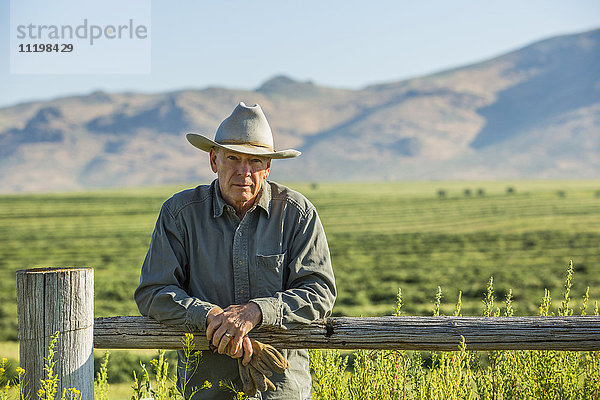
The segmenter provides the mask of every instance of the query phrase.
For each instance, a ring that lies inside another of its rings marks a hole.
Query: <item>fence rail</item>
[[[249,336],[281,348],[293,349],[304,348],[327,349],[392,349],[458,351],[463,336],[469,350],[570,350],[585,351],[600,350],[600,317],[589,316],[565,317],[416,317],[403,316],[395,317],[330,318],[287,330],[273,327],[258,327]],[[121,316],[106,318],[96,318],[94,325],[94,348],[181,349],[181,340],[186,330],[165,325],[146,317]],[[204,335],[198,333],[195,337],[197,349],[208,349]]]

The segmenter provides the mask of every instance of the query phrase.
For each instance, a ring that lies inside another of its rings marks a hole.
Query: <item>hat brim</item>
[[[290,149],[278,151],[270,151],[265,148],[248,144],[220,144],[202,135],[194,133],[188,133],[186,136],[187,140],[194,146],[199,149],[210,153],[210,148],[217,147],[245,154],[254,155],[276,159],[280,159],[293,158],[299,156],[301,152],[294,149]]]

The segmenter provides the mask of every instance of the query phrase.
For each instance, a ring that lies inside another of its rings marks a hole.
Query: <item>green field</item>
[[[600,299],[600,181],[516,181],[512,182],[463,182],[290,184],[307,196],[317,207],[328,235],[339,292],[335,315],[379,315],[392,313],[397,289],[402,288],[406,314],[429,315],[437,288],[441,285],[444,295],[442,313],[451,313],[460,288],[463,293],[463,315],[481,315],[483,294],[488,280],[493,275],[497,296],[501,299],[510,287],[513,291],[516,315],[535,315],[546,287],[557,301],[561,294],[567,264],[573,259],[575,275],[572,297],[580,299],[589,285],[591,302]],[[26,268],[52,266],[90,266],[95,268],[95,316],[138,314],[132,295],[139,278],[139,271],[161,203],[180,187],[151,188],[95,191],[86,193],[0,196],[0,341],[16,340],[15,271]],[[445,190],[445,196],[440,199],[439,190]]]

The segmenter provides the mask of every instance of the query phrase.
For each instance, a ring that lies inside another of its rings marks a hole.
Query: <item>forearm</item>
[[[217,307],[213,304],[188,295],[183,289],[175,285],[160,286],[154,285],[146,286],[140,285],[136,291],[134,296],[139,310],[141,314],[151,317],[163,323],[175,326],[184,326],[188,329],[203,332],[206,330],[206,318],[210,310]]]
[[[328,284],[321,282],[312,282],[301,287],[278,292],[273,296],[254,299],[250,301],[257,304],[261,310],[262,314],[262,325],[271,325],[280,327],[289,328],[299,324],[306,324],[315,320],[328,317],[331,313],[336,296],[334,283]]]
[[[142,266],[139,285],[134,294],[135,300],[141,313],[169,325],[185,326],[187,329],[205,331],[206,327],[206,315],[215,305],[196,297],[190,296],[186,290],[186,266],[189,262],[182,232],[165,203],[162,208],[153,234],[149,249]]]

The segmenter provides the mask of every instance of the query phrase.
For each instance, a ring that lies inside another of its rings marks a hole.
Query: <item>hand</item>
[[[216,347],[219,354],[226,354],[232,357],[239,358],[243,355],[246,366],[249,361],[252,354],[252,346],[247,336],[248,332],[261,322],[262,318],[262,314],[260,308],[254,303],[250,302],[242,305],[232,305],[224,309],[217,307],[213,308],[207,315],[207,323],[206,336],[209,342]]]

